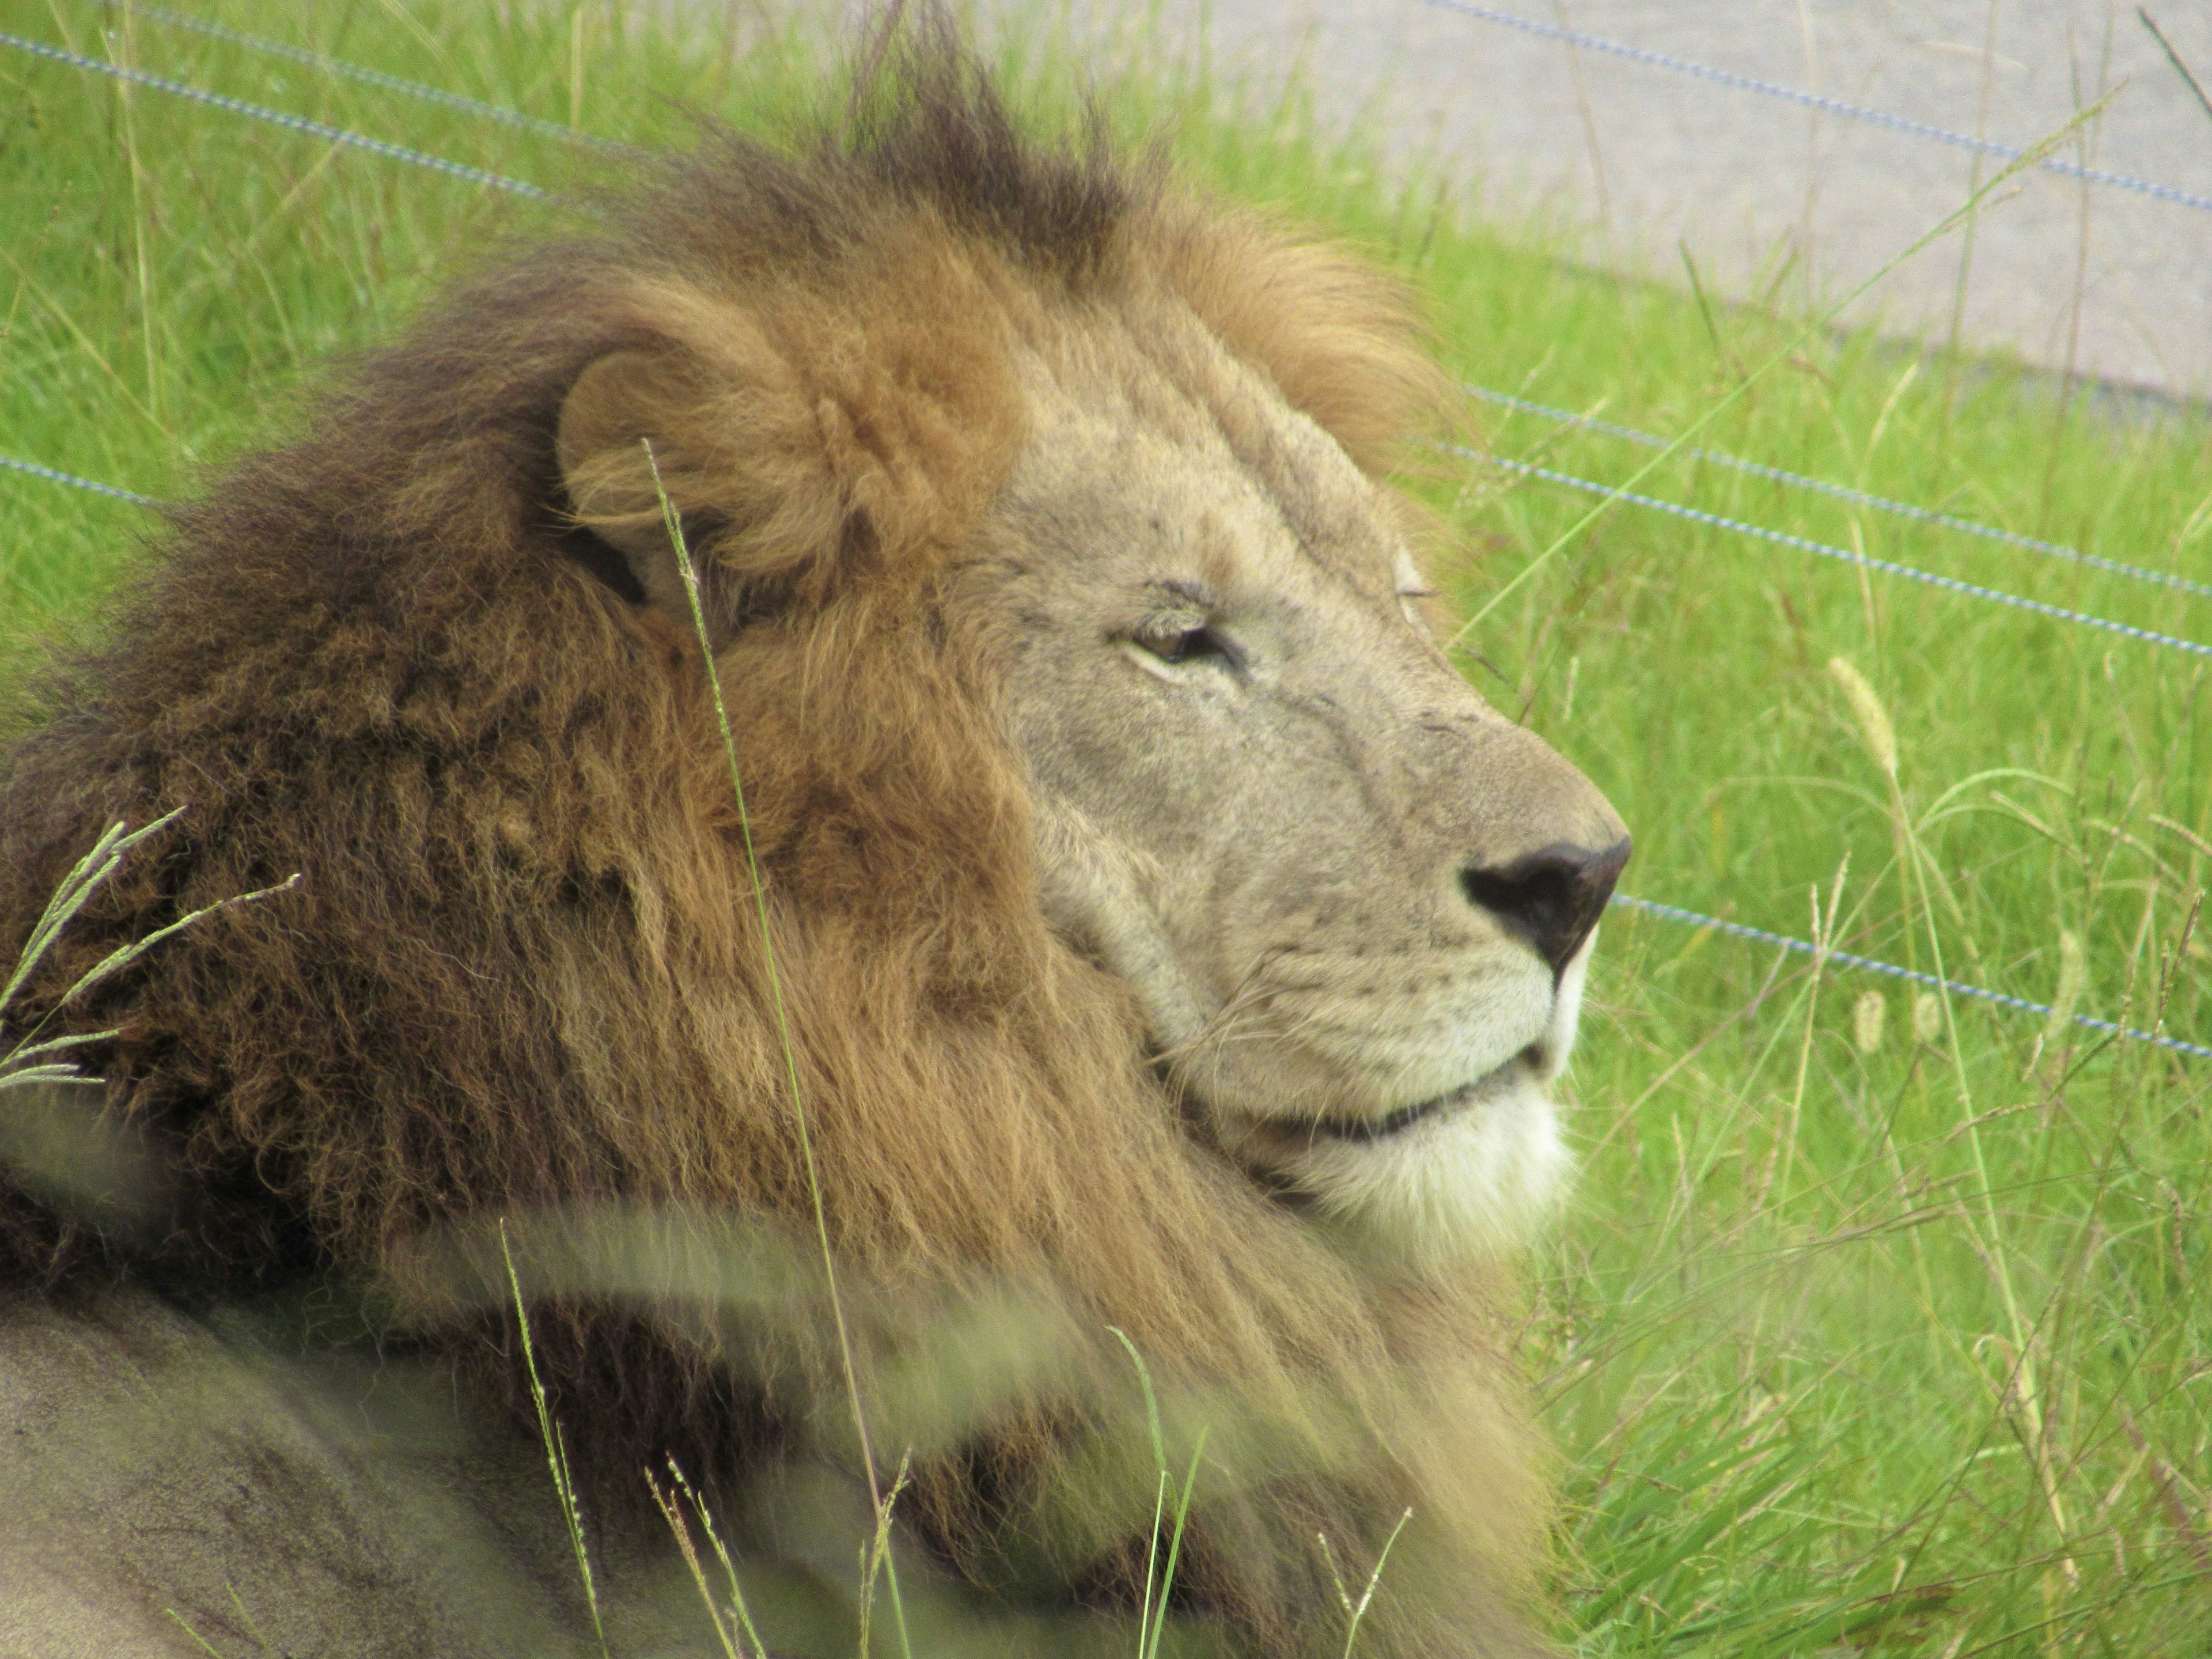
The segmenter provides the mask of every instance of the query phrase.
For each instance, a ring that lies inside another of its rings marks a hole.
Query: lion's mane
[[[844,113],[795,155],[725,134],[457,291],[316,404],[301,441],[237,461],[184,507],[100,648],[56,672],[41,719],[0,762],[0,952],[21,945],[57,884],[104,824],[185,809],[179,822],[105,884],[15,1004],[15,1031],[117,1033],[85,1056],[106,1082],[106,1116],[166,1148],[186,1179],[170,1224],[128,1239],[76,1223],[17,1183],[0,1197],[6,1275],[26,1294],[119,1268],[212,1294],[338,1270],[414,1285],[439,1340],[508,1365],[508,1328],[426,1290],[424,1240],[489,1222],[599,1206],[815,1225],[779,1030],[790,1031],[830,1243],[854,1283],[890,1304],[994,1284],[1051,1298],[1079,1361],[996,1396],[989,1420],[921,1455],[905,1509],[945,1557],[985,1585],[1014,1583],[1040,1547],[1078,1595],[1111,1599],[1141,1575],[1152,1477],[1101,1496],[1095,1419],[1128,1367],[1108,1327],[1125,1331],[1164,1394],[1293,1428],[1220,1440],[1182,1571],[1190,1593],[1266,1651],[1297,1651],[1341,1620],[1317,1531],[1360,1578],[1403,1509],[1416,1514],[1362,1641],[1396,1653],[1521,1651],[1546,1511],[1487,1271],[1457,1285],[1401,1280],[1346,1260],[1183,1129],[1125,991],[1051,935],[1037,903],[1023,781],[993,702],[997,652],[947,601],[963,547],[1024,433],[1007,343],[1018,322],[1098,317],[1102,351],[1157,305],[1185,306],[1376,472],[1438,390],[1401,293],[1354,258],[1246,213],[1194,201],[1097,144],[1060,149],[1021,137],[975,69],[943,46],[891,53]],[[656,1302],[567,1291],[534,1309],[538,1362],[568,1435],[625,1481],[665,1451],[732,1479],[781,1447],[840,1442],[817,1352],[742,1365]],[[654,412],[666,471],[732,635],[720,659],[781,984],[769,984],[736,799],[695,644],[654,611],[564,496],[555,440],[564,395],[590,364],[622,349],[676,354],[713,372]],[[298,872],[292,890],[209,915],[76,1003],[61,993],[121,941]],[[1091,1533],[1048,1547],[1020,1535],[1053,1494]]]

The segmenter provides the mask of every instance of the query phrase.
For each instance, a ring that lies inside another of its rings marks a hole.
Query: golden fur
[[[13,1185],[4,1195],[8,1273],[26,1291],[122,1271],[213,1294],[334,1269],[399,1279],[457,1352],[511,1354],[511,1334],[433,1282],[423,1242],[441,1231],[598,1205],[742,1218],[808,1235],[812,1216],[730,779],[694,641],[611,553],[659,526],[635,432],[648,432],[705,575],[830,1241],[860,1294],[922,1306],[992,1284],[1054,1306],[1076,1359],[995,1397],[988,1421],[925,1452],[903,1508],[941,1557],[981,1583],[1127,1606],[1141,1583],[1153,1478],[1094,1455],[1129,1395],[1122,1329],[1185,1418],[1276,1425],[1218,1439],[1182,1574],[1189,1601],[1270,1654],[1342,1639],[1320,1530],[1360,1580],[1403,1509],[1415,1511],[1361,1643],[1375,1655],[1528,1651],[1545,1489],[1499,1333],[1494,1268],[1419,1281],[1346,1261],[1182,1124],[1126,991],[1055,939],[1039,911],[1023,780],[995,713],[996,641],[956,602],[962,553],[1025,434],[1010,352],[1042,332],[1108,352],[1157,305],[1185,307],[1377,477],[1443,398],[1401,289],[1352,255],[1244,211],[1182,196],[1138,167],[1020,139],[975,70],[940,46],[892,56],[837,131],[795,159],[729,136],[668,167],[586,233],[533,248],[458,291],[319,406],[301,441],[238,462],[188,506],[100,651],[65,670],[0,775],[0,951],[21,942],[53,885],[104,823],[185,808],[179,825],[103,889],[18,1004],[15,1030],[118,1031],[91,1054],[111,1114],[167,1147],[189,1179],[173,1225],[134,1239],[100,1235]],[[618,1483],[668,1449],[726,1485],[776,1451],[846,1443],[819,1343],[738,1364],[672,1303],[568,1286],[538,1302],[538,1358],[568,1433]],[[59,994],[119,940],[298,871],[295,891],[208,918],[79,1005]],[[858,1334],[866,1395],[897,1346]]]

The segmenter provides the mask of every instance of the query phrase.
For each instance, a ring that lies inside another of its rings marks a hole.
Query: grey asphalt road
[[[1064,28],[1097,61],[1164,59],[1207,38],[1218,76],[1258,96],[1302,74],[1323,121],[1370,140],[1396,164],[1437,166],[1494,214],[1543,216],[1590,262],[1681,283],[1683,245],[1717,288],[1741,298],[1781,277],[1781,296],[1795,304],[1841,295],[1963,202],[1978,177],[1972,155],[1936,143],[1519,32],[1430,0],[1163,0],[1153,5],[1093,0],[982,0],[985,27]],[[2111,91],[2112,102],[2060,150],[2066,158],[2212,198],[2212,118],[2129,4],[2111,0],[1498,0],[1491,9],[2014,145],[2033,143]],[[2212,393],[2212,212],[2036,171],[2008,182],[1978,216],[1971,246],[1955,233],[1887,277],[1855,313],[1899,336],[1947,338],[1954,323],[1967,344],[2177,397]],[[2212,3],[2148,0],[2146,7],[2183,59],[2212,91]]]

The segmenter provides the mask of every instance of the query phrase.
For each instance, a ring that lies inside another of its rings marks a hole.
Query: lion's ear
[[[661,306],[677,325],[656,344],[616,349],[589,362],[572,384],[561,408],[555,445],[570,513],[623,556],[647,601],[691,635],[695,623],[662,501],[674,507],[696,574],[712,645],[718,649],[748,615],[787,598],[793,580],[840,540],[846,497],[823,452],[812,399],[802,378],[753,319],[738,308],[678,297]]]
[[[574,517],[620,553],[648,604],[692,632],[693,618],[660,496],[665,489],[682,523],[687,512],[678,490],[697,473],[696,458],[687,453],[679,435],[698,402],[697,378],[674,350],[624,349],[604,356],[587,365],[563,399],[556,433],[556,456]],[[703,521],[695,507],[685,524],[685,539],[696,560]]]
[[[717,647],[744,622],[795,604],[821,604],[843,584],[890,568],[926,568],[914,555],[960,545],[1005,474],[1023,430],[1021,401],[1008,366],[1006,328],[974,272],[918,255],[877,285],[830,300],[778,293],[743,305],[672,283],[640,289],[630,299],[641,340],[592,359],[573,380],[560,409],[555,445],[568,514],[618,553],[647,600],[690,635],[694,623],[661,497],[675,508],[701,585],[710,641]]]

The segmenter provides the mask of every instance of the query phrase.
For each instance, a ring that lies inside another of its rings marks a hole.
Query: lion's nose
[[[1522,936],[1559,976],[1595,926],[1631,854],[1632,841],[1626,837],[1600,851],[1565,843],[1554,843],[1494,867],[1468,867],[1461,872],[1461,885],[1470,902],[1492,914],[1511,931]]]

